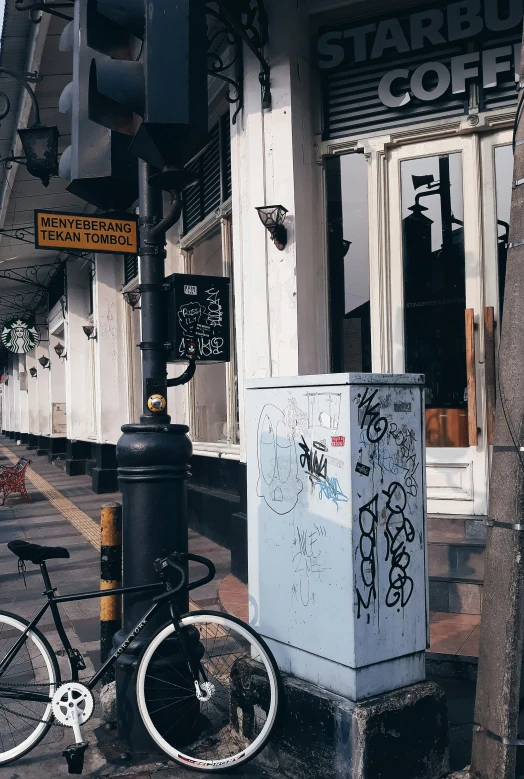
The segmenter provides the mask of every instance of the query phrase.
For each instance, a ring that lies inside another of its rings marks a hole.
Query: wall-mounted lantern
[[[29,370],[31,377],[36,378],[37,376],[37,370],[35,367],[31,367]]]
[[[82,328],[84,333],[88,339],[89,340],[96,340],[97,338],[97,334],[95,326],[91,325],[83,325]]]
[[[344,258],[347,254],[352,243],[351,241],[344,239],[342,241],[343,252],[343,256]]]
[[[54,347],[55,354],[56,353],[60,359],[65,360],[67,359],[67,353],[63,353],[65,352],[65,347],[60,343]]]
[[[50,369],[50,359],[45,356],[43,356],[38,359],[39,364],[45,369]]]
[[[141,295],[140,291],[137,289],[132,290],[123,293],[123,297],[126,303],[131,306],[133,311],[138,310],[141,308],[139,304],[140,303]]]
[[[256,207],[261,221],[268,231],[277,249],[281,251],[284,249],[287,243],[287,231],[283,223],[288,210],[281,205],[271,205],[273,206]]]

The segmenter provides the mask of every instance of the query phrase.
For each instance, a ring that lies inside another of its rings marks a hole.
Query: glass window
[[[468,446],[465,316],[466,296],[461,153],[409,160],[401,163],[403,260],[405,356],[405,372],[424,373],[426,378],[426,442],[428,446]]]
[[[328,201],[328,235],[332,368],[333,372],[371,372],[371,361],[370,295],[368,197],[367,184],[368,172],[367,161],[363,155],[354,153],[326,160],[327,197]]]
[[[192,408],[191,434],[194,441],[210,443],[238,443],[237,402],[232,405],[229,401],[232,392],[236,398],[235,372],[232,363],[220,363],[216,364],[198,364],[195,376],[190,385]],[[229,236],[230,224],[229,220],[224,220],[224,224],[209,234],[194,245],[189,253],[189,273],[216,276],[230,275],[231,259],[228,255],[230,241],[224,246],[223,237],[224,229]],[[234,353],[234,340],[232,340],[232,360]],[[231,322],[234,318],[232,308]]]

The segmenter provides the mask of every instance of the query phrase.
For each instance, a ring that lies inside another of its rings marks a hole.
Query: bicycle
[[[55,721],[74,730],[75,743],[63,751],[70,773],[82,773],[87,742],[82,739],[81,727],[91,716],[94,706],[92,690],[160,608],[169,607],[169,621],[155,633],[144,649],[138,663],[136,690],[139,709],[145,727],[158,747],[176,762],[190,769],[212,772],[243,764],[257,755],[266,745],[276,720],[281,687],[279,671],[270,650],[253,629],[236,618],[219,612],[204,610],[181,614],[175,602],[176,593],[204,585],[215,577],[215,567],[211,561],[198,555],[173,553],[154,562],[160,582],[138,586],[57,596],[52,586],[46,564],[46,560],[69,558],[69,552],[64,547],[49,547],[14,540],[6,545],[18,558],[19,570],[24,571],[26,561],[40,566],[47,600],[31,622],[8,612],[0,612],[0,766],[24,756],[42,740]],[[164,590],[152,598],[150,606],[139,621],[96,673],[90,679],[79,681],[79,671],[87,669],[81,653],[73,648],[64,630],[58,606],[65,603],[117,594],[146,592]],[[36,626],[49,608],[68,662],[72,680],[62,683],[56,653]],[[188,583],[187,561],[199,562],[208,568],[208,573],[197,581]],[[174,573],[181,578],[173,583]]]

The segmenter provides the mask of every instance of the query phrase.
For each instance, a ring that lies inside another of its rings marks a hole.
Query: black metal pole
[[[139,161],[140,277],[142,341],[143,411],[139,424],[124,424],[117,449],[123,510],[123,586],[132,586],[159,581],[153,566],[155,559],[176,551],[187,552],[187,511],[186,482],[192,450],[187,426],[171,424],[167,409],[167,294],[164,286],[165,233],[153,229],[162,219],[162,193],[151,189],[147,181],[152,172],[148,164]],[[165,613],[155,617],[116,663],[117,715],[119,736],[132,745],[132,752],[148,751],[152,743],[141,721],[135,696],[136,661],[144,645],[166,617]],[[114,644],[118,645],[143,615],[151,596],[145,593],[124,596],[123,631],[115,635]],[[188,610],[188,593],[182,593],[178,603],[182,611]],[[177,663],[176,648],[171,663]]]

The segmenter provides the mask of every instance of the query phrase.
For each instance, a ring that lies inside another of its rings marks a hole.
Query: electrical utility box
[[[355,701],[424,680],[428,630],[427,535],[425,481],[423,375],[336,374],[248,380],[246,397],[249,576],[250,620],[266,639],[281,669]]]
[[[168,318],[169,340],[174,346],[168,357],[169,362],[184,361],[192,357],[199,362],[213,363],[230,362],[230,278],[190,274],[173,274],[165,279],[171,288],[168,293]]]

